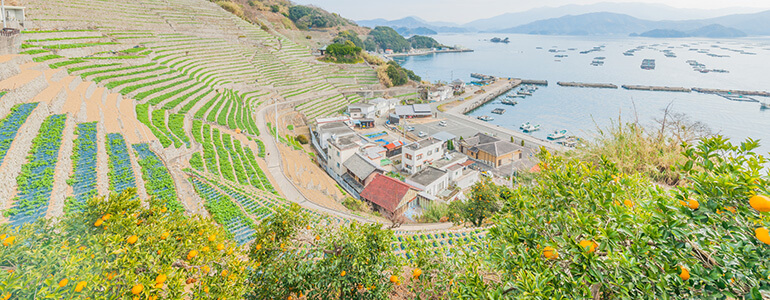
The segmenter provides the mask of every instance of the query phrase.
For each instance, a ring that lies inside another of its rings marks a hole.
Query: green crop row
[[[151,82],[148,82],[127,87],[123,88],[120,92],[121,94],[126,95],[141,88],[161,83],[175,78],[169,79],[163,79]],[[136,82],[152,78],[155,78],[174,73],[175,72],[171,70],[162,74],[152,75],[145,77],[130,79],[125,80],[117,85],[123,85],[121,84]],[[176,78],[181,77],[182,75],[175,77]],[[109,85],[116,83],[117,82],[113,82]]]
[[[87,72],[80,74],[81,78],[85,79],[87,77],[93,75],[101,74],[102,73],[113,72],[143,68],[149,67],[155,65],[153,64],[143,64],[145,65],[130,66],[115,68],[98,70]]]
[[[216,152],[213,145],[211,129],[208,124],[203,124],[203,134],[204,160],[207,170],[211,173],[216,175],[220,175],[219,169],[217,163]]]
[[[168,127],[173,134],[184,142],[188,145],[190,144],[190,140],[186,135],[183,127],[184,125],[184,120],[185,116],[181,114],[170,114],[169,117]],[[164,110],[158,110],[161,111],[166,111]]]
[[[42,56],[33,58],[33,61],[36,62],[41,62],[54,59],[63,58],[63,57],[59,55],[52,54],[50,55]]]
[[[165,136],[162,132],[155,128],[151,122],[149,112],[149,104],[140,104],[135,107],[137,119],[146,126],[150,129],[153,134],[157,138],[164,148],[168,148],[173,142]]]
[[[165,135],[171,140],[172,140],[175,148],[178,148],[182,146],[182,142],[172,134],[169,130],[166,125],[166,110],[153,110],[151,113],[152,122],[153,126]]]
[[[189,163],[191,167],[199,171],[204,172],[203,159],[200,153],[199,152],[195,152],[196,153],[193,153],[191,159],[190,157]]]
[[[210,100],[205,104],[195,113],[194,118],[197,119],[203,119],[206,113],[211,107],[213,105],[218,102],[218,100],[221,95],[222,94],[217,94],[215,97]],[[192,108],[192,106],[188,109],[188,110]]]
[[[186,83],[192,80],[190,77],[186,79],[182,80],[172,83],[168,85],[162,86],[137,94],[134,98],[137,100],[142,100],[147,97],[154,94],[184,83]],[[186,74],[182,74],[165,80],[161,80],[157,81],[157,85],[162,83],[167,82],[181,78],[187,75]]]
[[[99,42],[97,43],[83,43],[69,44],[65,44],[53,45],[43,46],[43,48],[48,49],[59,49],[57,50],[68,49],[81,48],[98,46],[111,45],[116,45],[120,43],[112,42]]]
[[[166,103],[163,107],[165,109],[172,109],[187,99],[209,87],[205,85],[185,95],[181,96],[174,100]],[[193,105],[187,104],[191,107],[206,95],[211,92],[210,88],[207,92],[194,99],[190,102]],[[185,114],[187,111],[184,109],[188,106],[186,105],[179,112]]]
[[[219,167],[223,177],[230,181],[235,181],[235,177],[233,173],[233,169],[227,150],[223,147],[221,138],[220,133],[218,129],[214,128],[212,131],[212,138],[217,155],[219,159]]]
[[[224,147],[228,152],[231,158],[233,167],[234,173],[240,184],[249,184],[249,180],[240,157],[237,152],[233,150],[232,144],[233,140],[229,134],[222,134],[222,143]]]

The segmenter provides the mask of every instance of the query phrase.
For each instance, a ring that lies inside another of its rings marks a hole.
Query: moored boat
[[[514,100],[508,99],[505,99],[501,100],[502,105],[503,104],[510,105],[514,105],[518,104],[518,102]]]
[[[567,130],[563,130],[559,131],[555,131],[552,133],[548,134],[547,138],[551,140],[556,140],[565,138],[567,133]]]
[[[490,116],[485,115],[483,116],[478,116],[477,119],[484,121],[490,121],[494,120],[494,118]]]
[[[504,112],[505,114],[505,109],[499,108],[497,108],[493,110],[492,113],[502,115]]]
[[[536,131],[540,129],[540,125],[538,124],[532,124],[528,122],[528,123],[523,124],[521,128],[524,132],[531,132]]]

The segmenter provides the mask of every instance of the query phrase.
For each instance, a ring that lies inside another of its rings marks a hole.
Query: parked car
[[[444,120],[443,120],[439,122],[439,126],[445,127],[447,126],[447,122]]]
[[[414,131],[416,129],[412,126],[407,126],[406,129],[408,132]]]
[[[427,135],[428,134],[422,131],[421,130],[418,134],[418,137],[423,138],[421,137],[426,137]]]

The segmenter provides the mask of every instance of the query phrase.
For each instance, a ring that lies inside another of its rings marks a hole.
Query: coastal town
[[[732,65],[729,71],[713,60],[728,58],[725,51],[752,58],[770,47],[759,42],[647,42],[636,36],[632,40],[552,37],[545,29],[530,33],[480,32],[412,18],[391,24],[385,19],[354,21],[318,6],[283,0],[1,0],[0,9],[0,225],[0,299],[394,299],[579,299],[698,298],[761,299],[768,287],[770,183],[765,166],[769,164],[756,140],[735,141],[707,131],[708,127],[681,114],[665,115],[659,126],[649,127],[619,117],[606,129],[597,122],[598,138],[582,135],[595,113],[612,114],[636,103],[612,92],[658,96],[638,102],[648,114],[672,95],[686,98],[688,108],[720,111],[712,117],[732,119],[770,108],[769,93],[750,84],[733,86],[716,76],[739,76],[748,63]],[[668,67],[713,80],[666,84],[677,75],[660,76]],[[610,75],[621,59],[635,76]],[[713,32],[741,33],[708,25],[709,32],[681,32],[693,37]]]

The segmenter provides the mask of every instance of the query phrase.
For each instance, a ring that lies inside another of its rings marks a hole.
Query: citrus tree
[[[361,224],[354,222],[347,225],[330,225],[324,220],[301,211],[299,205],[293,204],[288,209],[280,210],[262,222],[258,228],[249,255],[255,266],[250,276],[253,289],[247,294],[246,299],[386,299],[395,284],[389,277],[399,270],[400,261],[389,247],[393,239],[393,232],[377,224]]]
[[[145,208],[137,198],[134,188],[119,194],[113,194],[109,198],[97,197],[89,200],[81,212],[71,211],[60,220],[43,220],[15,229],[6,224],[0,225],[0,270],[0,299],[189,299],[218,298],[233,299],[240,298],[246,291],[245,274],[250,265],[236,245],[229,241],[226,233],[215,222],[197,217],[188,217],[179,212],[167,208],[155,200],[150,200],[150,208]]]
[[[627,298],[631,299],[680,297],[691,298],[728,298],[762,299],[762,291],[770,290],[770,239],[767,235],[769,205],[766,199],[768,178],[763,166],[768,160],[752,151],[758,146],[752,140],[735,147],[720,137],[704,139],[696,148],[685,145],[685,162],[681,168],[688,181],[687,186],[670,190],[655,184],[645,174],[621,174],[614,163],[602,158],[596,164],[552,155],[545,151],[541,152],[541,172],[531,185],[517,187],[493,220],[494,226],[490,230],[488,256],[489,263],[500,277],[499,284],[490,287],[499,297],[593,299]]]
[[[496,185],[487,179],[477,183],[472,187],[470,199],[463,201],[455,201],[450,204],[450,219],[454,222],[468,222],[477,227],[481,227],[484,221],[495,214],[500,208],[502,199],[508,199],[512,196],[509,190]]]

